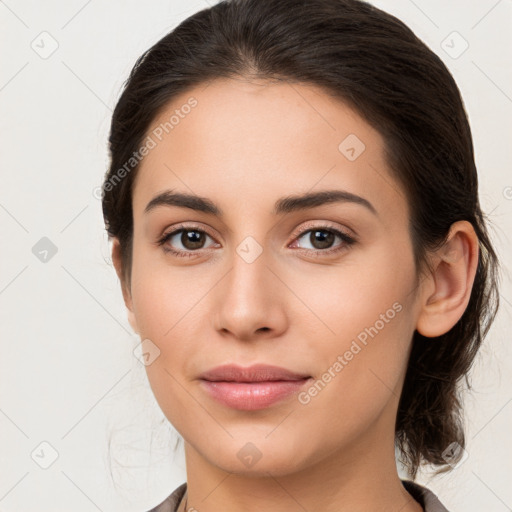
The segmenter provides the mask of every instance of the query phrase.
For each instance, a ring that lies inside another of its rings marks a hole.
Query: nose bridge
[[[285,315],[279,302],[279,295],[275,281],[276,277],[270,269],[271,263],[271,250],[263,247],[253,236],[246,236],[234,249],[230,261],[230,270],[226,276],[215,301],[217,328],[230,331],[235,336],[241,338],[249,338],[258,330],[264,327],[274,332],[283,328]]]
[[[253,301],[261,302],[260,307],[268,300],[269,291],[268,288],[270,276],[273,276],[268,267],[271,257],[270,250],[263,247],[253,236],[247,236],[235,249],[231,261],[232,269],[228,277],[228,288],[229,294],[233,296],[240,307],[246,303],[248,308]]]
[[[249,204],[245,208],[238,209],[236,217],[231,220],[240,225],[235,230],[231,242],[233,244],[230,256],[231,271],[228,277],[231,285],[239,288],[244,295],[253,291],[260,294],[265,293],[265,284],[268,278],[272,274],[267,266],[271,265],[272,254],[271,254],[269,234],[265,233],[266,221],[257,211],[250,210]]]

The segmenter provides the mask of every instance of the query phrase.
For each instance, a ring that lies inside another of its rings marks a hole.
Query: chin
[[[269,473],[274,476],[281,476],[290,474],[300,470],[305,461],[306,455],[299,450],[293,440],[287,445],[277,438],[273,440],[269,438],[253,436],[251,441],[250,435],[245,437],[231,440],[227,443],[218,443],[215,451],[211,452],[211,445],[207,447],[202,456],[210,461],[213,465],[226,472],[255,477],[268,477]],[[305,448],[305,444],[301,443],[300,448]]]

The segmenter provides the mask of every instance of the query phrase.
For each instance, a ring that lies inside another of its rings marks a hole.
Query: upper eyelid
[[[302,236],[306,233],[312,230],[317,229],[325,229],[330,230],[337,231],[348,237],[355,239],[356,237],[349,228],[341,227],[334,225],[329,221],[323,221],[323,224],[311,224],[307,223],[299,228],[293,231],[292,237]]]

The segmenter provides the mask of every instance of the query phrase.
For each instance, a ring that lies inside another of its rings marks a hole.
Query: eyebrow
[[[346,191],[340,190],[325,190],[323,191],[310,192],[303,194],[286,196],[276,201],[272,214],[275,215],[281,215],[297,211],[306,210],[326,204],[338,202],[345,203],[354,203],[363,206],[375,215],[378,216],[376,209],[367,199]],[[153,197],[146,206],[144,212],[147,213],[156,208],[162,206],[175,206],[190,209],[219,217],[224,217],[224,211],[212,201],[210,199],[192,194],[177,192],[171,190],[167,190]]]

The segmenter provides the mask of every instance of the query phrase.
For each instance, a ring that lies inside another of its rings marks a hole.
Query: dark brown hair
[[[422,461],[441,466],[438,473],[451,469],[443,453],[452,442],[465,446],[459,383],[467,374],[498,309],[498,261],[489,237],[478,197],[478,185],[470,127],[458,87],[442,61],[400,20],[361,0],[227,0],[198,12],[186,19],[142,55],[135,64],[113,113],[110,136],[111,164],[104,181],[102,207],[108,235],[120,240],[124,273],[129,289],[133,230],[132,191],[138,165],[126,172],[126,164],[141,145],[153,120],[170,101],[193,87],[220,78],[266,79],[315,85],[352,107],[384,137],[387,164],[405,192],[410,211],[410,230],[418,276],[426,270],[427,253],[444,243],[451,224],[462,219],[471,222],[479,239],[479,261],[469,303],[462,317],[450,331],[435,339],[425,338],[416,331],[396,421],[396,444],[413,479]],[[114,181],[124,165],[123,179]]]

